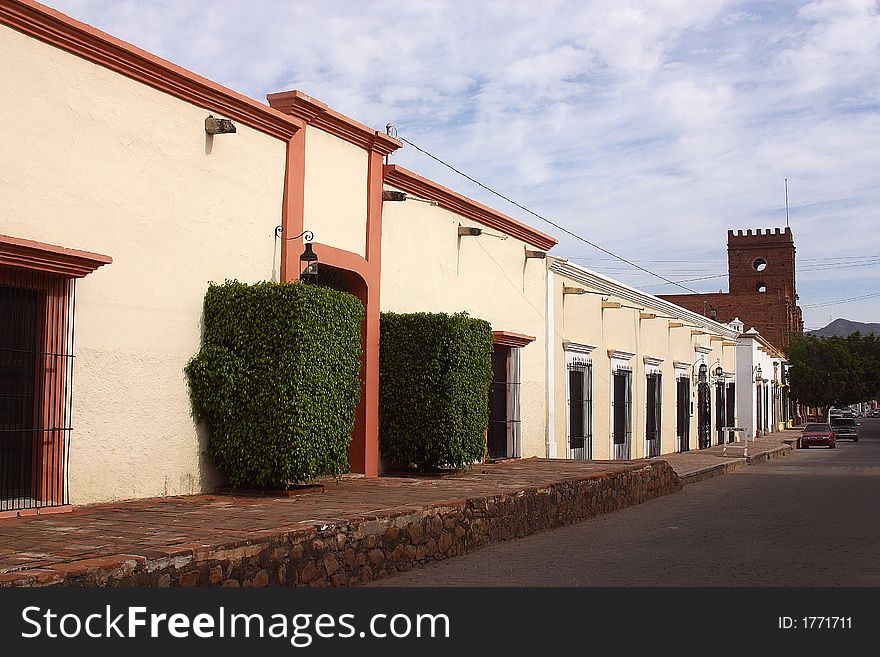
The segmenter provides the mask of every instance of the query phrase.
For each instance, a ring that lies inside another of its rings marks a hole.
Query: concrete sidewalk
[[[531,459],[477,466],[466,472],[440,477],[383,477],[375,479],[349,478],[325,482],[323,490],[287,497],[250,497],[238,495],[197,495],[84,506],[62,514],[0,519],[0,586],[263,586],[268,585],[347,586],[389,576],[431,561],[459,555],[495,541],[516,538],[619,509],[680,490],[682,485],[786,453],[796,432],[788,430],[750,443],[748,459],[741,456],[742,446],[730,446],[726,457],[719,447],[644,460],[620,462]]]

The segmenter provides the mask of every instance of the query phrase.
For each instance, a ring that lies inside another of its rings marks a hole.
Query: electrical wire
[[[880,292],[860,296],[817,303],[801,306],[805,309],[835,305],[864,300],[880,296]]]
[[[696,291],[639,265],[600,246],[533,211],[503,194],[484,184],[412,142],[398,135],[397,139],[411,146],[420,152],[487,191],[565,233],[614,258],[665,282],[676,286],[696,294]]]

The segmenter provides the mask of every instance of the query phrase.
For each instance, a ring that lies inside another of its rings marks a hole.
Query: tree
[[[852,404],[877,397],[880,390],[880,341],[873,335],[864,336],[855,333],[845,338],[836,337],[824,338],[809,334],[793,336],[786,353],[790,366],[789,381],[793,397],[804,405],[822,408]]]

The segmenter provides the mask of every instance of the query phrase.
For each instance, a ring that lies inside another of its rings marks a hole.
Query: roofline
[[[384,182],[405,192],[413,194],[425,199],[437,202],[439,206],[473,220],[545,251],[550,249],[558,243],[556,239],[489,207],[455,192],[398,165],[384,165]]]
[[[771,358],[778,358],[786,361],[787,359],[783,351],[771,343],[753,327],[746,331],[745,331],[737,336],[739,338],[749,338],[756,339],[759,343],[761,345],[774,352],[775,355],[771,355]]]
[[[306,123],[367,150],[374,151],[384,156],[402,147],[403,143],[383,133],[373,129],[332,109],[326,104],[298,90],[267,94],[269,105],[287,115],[291,115]]]
[[[660,310],[666,315],[692,323],[711,330],[725,337],[733,339],[739,337],[740,333],[726,325],[707,318],[675,304],[573,263],[563,258],[549,257],[549,270],[577,282],[591,287],[606,294],[630,301],[654,310]]]
[[[36,39],[185,101],[239,122],[254,129],[279,139],[288,140],[304,125],[302,121],[241,94],[55,10],[31,0],[4,0],[0,5],[0,23]]]
[[[83,277],[104,265],[112,263],[112,258],[106,255],[8,236],[0,234],[0,265],[22,268],[77,278]]]

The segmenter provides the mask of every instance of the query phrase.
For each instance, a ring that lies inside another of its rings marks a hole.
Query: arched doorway
[[[368,300],[368,286],[362,277],[356,272],[337,266],[321,263],[319,267],[318,282],[318,287],[324,287],[351,294],[359,299],[364,306],[365,312],[361,327],[361,383],[359,400],[355,413],[355,420],[349,445],[349,463],[352,471],[357,471],[357,464],[363,462],[366,437],[366,363],[368,347],[367,342],[367,318],[366,311]]]

